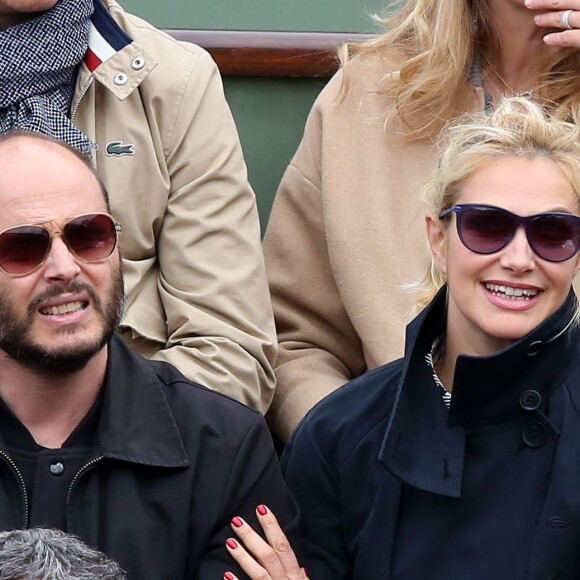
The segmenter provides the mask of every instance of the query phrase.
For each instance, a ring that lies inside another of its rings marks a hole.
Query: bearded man
[[[142,580],[220,578],[233,567],[224,545],[231,533],[230,520],[235,514],[257,524],[255,508],[266,502],[280,518],[291,537],[297,533],[296,508],[284,485],[272,443],[262,415],[231,399],[190,382],[167,362],[149,361],[132,351],[114,332],[123,310],[123,285],[117,241],[122,228],[110,214],[106,194],[89,161],[67,145],[47,137],[25,133],[10,133],[0,138],[0,346],[0,531],[32,527],[57,528],[74,535],[119,563],[131,578]]]
[[[191,380],[228,395],[264,413],[268,409],[274,390],[273,362],[276,355],[275,330],[260,241],[260,230],[255,197],[249,184],[236,128],[224,95],[219,72],[211,57],[197,45],[179,42],[144,21],[125,12],[114,0],[0,0],[0,132],[17,129],[39,132],[54,137],[91,156],[92,161],[109,194],[112,213],[124,224],[125,234],[121,239],[127,302],[120,330],[127,344],[146,357],[170,362]]]

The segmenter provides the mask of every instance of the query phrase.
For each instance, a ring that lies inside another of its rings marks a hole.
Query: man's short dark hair
[[[0,532],[0,580],[126,580],[126,575],[116,563],[100,552],[90,548],[76,537],[55,529],[33,528],[29,529]]]

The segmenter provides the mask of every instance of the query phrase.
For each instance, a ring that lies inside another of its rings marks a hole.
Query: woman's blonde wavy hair
[[[478,114],[463,115],[460,119],[444,128],[440,136],[442,152],[434,177],[423,187],[423,197],[435,215],[455,205],[467,180],[495,159],[508,156],[530,158],[542,157],[551,161],[563,172],[578,198],[580,207],[580,130],[576,123],[560,120],[540,106],[524,98],[514,97],[501,102],[492,115]],[[419,286],[418,310],[427,305],[446,280],[445,275],[437,269],[433,261],[423,282]]]
[[[400,81],[393,83],[393,71],[385,71],[383,87],[391,107],[386,116],[398,114],[405,128],[407,139],[412,140],[435,137],[447,121],[453,118],[461,111],[460,98],[461,90],[468,81],[474,57],[484,47],[501,50],[498,39],[494,32],[493,19],[488,9],[486,0],[407,0],[401,9],[382,18],[375,16],[377,23],[389,31],[368,42],[360,44],[345,44],[338,52],[343,71],[342,96],[347,93],[350,82],[350,59],[357,54],[396,52],[402,55],[403,62],[396,76]],[[576,118],[580,105],[580,50],[570,49],[544,50],[544,55],[533,55],[544,60],[540,85],[534,92],[534,99],[539,100],[559,118],[571,119],[570,110]]]

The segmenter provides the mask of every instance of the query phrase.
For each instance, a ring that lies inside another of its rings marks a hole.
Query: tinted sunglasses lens
[[[109,257],[115,249],[117,240],[115,224],[109,216],[101,214],[87,214],[89,215],[80,216],[68,222],[64,228],[63,233],[64,240],[69,248],[77,257],[86,262],[97,262],[105,259]]]
[[[43,262],[50,248],[50,234],[44,229],[37,226],[23,226],[8,230],[0,234],[0,268],[10,275],[24,275],[33,271]]]
[[[510,214],[497,209],[465,207],[458,217],[458,229],[460,238],[464,245],[473,252],[485,254],[497,252],[509,242],[517,226]]]
[[[577,252],[580,242],[580,227],[579,220],[573,216],[561,215],[546,215],[535,218],[528,226],[528,239],[531,247],[540,257],[548,261],[558,262],[567,260],[573,257]]]

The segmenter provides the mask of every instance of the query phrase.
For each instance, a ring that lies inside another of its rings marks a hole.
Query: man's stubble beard
[[[17,316],[12,305],[5,296],[0,296],[0,349],[20,365],[38,374],[51,377],[66,376],[74,373],[84,367],[111,339],[117,326],[122,318],[125,301],[123,286],[123,276],[119,265],[113,274],[113,284],[105,303],[98,297],[92,287],[84,283],[74,282],[66,286],[56,285],[35,298],[29,305],[27,316],[23,319]],[[77,345],[73,344],[54,351],[35,343],[30,334],[33,319],[38,313],[39,305],[49,299],[67,293],[75,293],[85,292],[90,296],[93,307],[99,315],[102,323],[101,331],[94,341]]]

